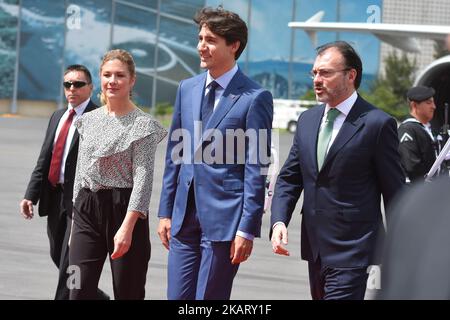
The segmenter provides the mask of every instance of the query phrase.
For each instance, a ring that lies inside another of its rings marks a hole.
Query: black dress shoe
[[[100,300],[110,300],[110,296],[103,291],[99,289],[97,289],[97,299]]]

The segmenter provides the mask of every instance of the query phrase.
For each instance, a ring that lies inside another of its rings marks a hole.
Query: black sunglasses
[[[74,82],[69,81],[65,81],[64,83],[63,81],[63,85],[66,89],[70,89],[72,85],[76,88],[80,88],[86,85],[87,85],[87,83],[82,81],[72,81]]]

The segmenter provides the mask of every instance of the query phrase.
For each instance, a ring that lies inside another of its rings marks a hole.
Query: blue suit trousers
[[[227,241],[219,242],[206,239],[198,219],[194,193],[192,185],[189,191],[188,205],[185,217],[180,232],[170,240],[168,263],[168,288],[167,295],[169,300],[227,300],[230,298],[233,280],[237,272],[239,265],[235,265],[231,264],[230,253],[231,241]]]

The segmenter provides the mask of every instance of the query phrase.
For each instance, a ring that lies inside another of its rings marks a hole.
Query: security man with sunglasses
[[[20,210],[25,219],[32,219],[34,215],[34,210],[33,206],[39,202],[39,216],[47,216],[47,232],[50,244],[50,254],[53,261],[59,270],[59,278],[55,296],[56,300],[69,300],[68,278],[70,274],[68,258],[68,243],[72,221],[72,197],[78,150],[78,133],[73,124],[83,113],[91,111],[98,107],[90,99],[93,88],[91,75],[88,69],[82,65],[71,65],[64,72],[64,91],[68,104],[67,108],[55,111],[51,116],[39,157],[30,179],[24,198],[20,203]],[[110,299],[104,292],[98,290],[98,299]]]

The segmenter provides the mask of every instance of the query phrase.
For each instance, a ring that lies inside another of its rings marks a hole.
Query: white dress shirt
[[[342,102],[335,107],[341,112],[336,118],[333,125],[333,129],[331,138],[327,150],[327,154],[329,150],[336,137],[344,122],[352,107],[356,101],[358,96],[355,90],[352,95]],[[331,107],[327,104],[325,110],[323,117],[322,116],[321,129],[324,124],[326,120],[327,114]]]
[[[77,107],[72,107],[69,103],[66,111],[63,115],[60,120],[56,131],[54,140],[53,145],[55,144],[58,137],[61,129],[64,123],[68,117],[70,109],[74,109],[76,113],[70,126],[67,138],[64,149],[61,165],[61,169],[58,183],[64,183],[64,178],[65,164],[66,160],[74,134],[76,129],[74,125],[75,120],[81,116],[89,103],[90,98],[78,105]]]
[[[208,71],[206,81],[205,97],[207,95],[210,89],[208,86],[212,81],[216,81],[216,82],[219,86],[216,88],[215,93],[214,111],[215,111],[218,104],[222,95],[232,79],[238,70],[238,66],[235,63],[234,67],[216,79],[212,78],[212,77]]]

